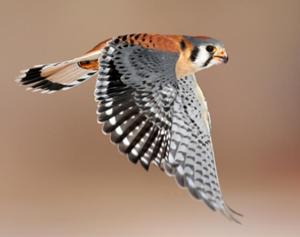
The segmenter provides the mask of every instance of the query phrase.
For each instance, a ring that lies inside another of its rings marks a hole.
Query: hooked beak
[[[218,48],[214,54],[213,58],[219,62],[220,63],[227,63],[229,59],[228,60],[228,56],[224,48],[219,48],[219,50]]]

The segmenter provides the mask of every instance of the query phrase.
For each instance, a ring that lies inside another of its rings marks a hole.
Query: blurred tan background
[[[300,236],[300,46],[300,1],[218,1],[214,0],[198,1],[95,1],[18,1],[1,1],[0,13],[1,51],[0,109],[1,113],[0,142],[0,237],[34,237],[167,236]],[[90,81],[79,87],[69,91],[52,95],[33,94],[15,84],[14,79],[20,70],[36,64],[54,62],[78,56],[102,40],[112,36],[134,32],[152,32],[166,34],[209,35],[224,41],[230,58],[229,64],[198,73],[199,83],[207,96],[213,124],[213,132],[219,175],[226,201],[235,209],[244,214],[243,225],[238,225],[211,211],[207,207],[191,198],[186,191],[178,188],[174,180],[167,177],[154,166],[147,174],[142,167],[132,165],[100,131],[100,127],[96,122],[95,105],[93,94],[95,81]]]

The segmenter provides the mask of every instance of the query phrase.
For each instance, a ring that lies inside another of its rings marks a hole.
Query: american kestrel
[[[62,62],[35,66],[22,72],[17,81],[31,89],[45,93],[50,93],[75,87],[91,78],[97,78],[95,93],[95,98],[98,104],[97,113],[99,123],[103,124],[103,133],[111,135],[111,140],[118,145],[119,150],[127,155],[130,161],[134,163],[140,162],[147,171],[150,164],[154,163],[169,175],[174,176],[180,186],[186,187],[195,198],[202,200],[213,210],[218,210],[230,219],[238,222],[234,215],[239,214],[230,208],[224,201],[221,191],[217,174],[212,142],[210,118],[205,98],[197,82],[194,74],[199,71],[221,63],[227,63],[228,57],[222,42],[212,38],[201,36],[166,35],[150,34],[130,34],[109,39],[100,43],[82,56]]]

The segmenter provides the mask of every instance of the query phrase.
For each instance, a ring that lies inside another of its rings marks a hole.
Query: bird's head
[[[227,63],[228,61],[228,56],[222,42],[212,38],[202,36],[194,37],[186,36],[189,42],[190,41],[192,45],[190,54],[189,59],[193,66],[195,67],[196,71],[199,71],[210,67],[214,65],[217,65],[223,63]]]

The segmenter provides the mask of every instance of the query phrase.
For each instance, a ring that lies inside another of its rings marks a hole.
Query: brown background
[[[300,28],[300,1],[213,1],[148,1],[32,1],[2,1],[0,10],[1,54],[0,106],[1,110],[0,145],[0,237],[53,237],[149,236],[300,236],[300,82]],[[225,198],[230,205],[244,214],[243,225],[237,225],[210,210],[200,202],[194,200],[154,166],[148,173],[126,160],[100,131],[96,121],[93,93],[95,81],[91,81],[70,91],[49,96],[27,92],[13,82],[19,70],[37,64],[59,61],[77,56],[94,46],[99,41],[112,36],[133,32],[149,32],[200,35],[208,35],[223,40],[230,56],[229,64],[198,73],[199,82],[206,95],[212,116],[214,140],[219,174]]]

